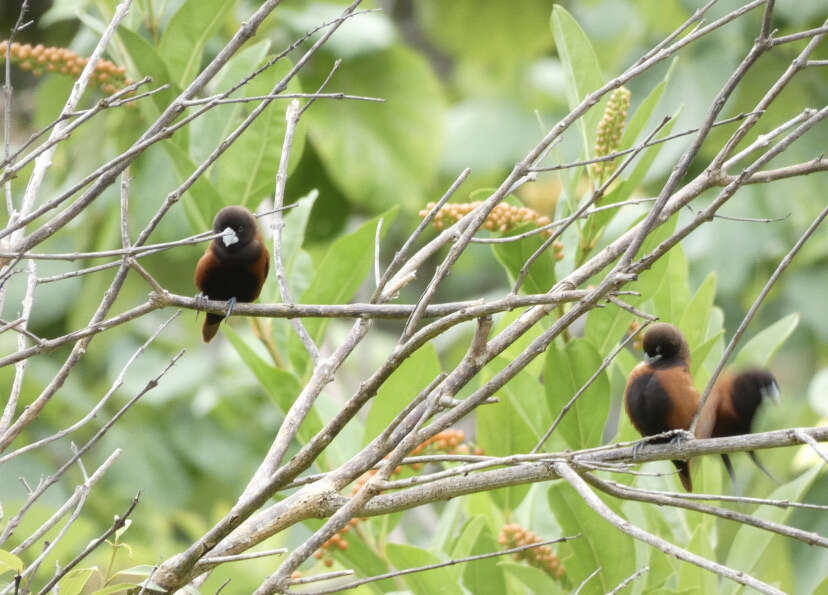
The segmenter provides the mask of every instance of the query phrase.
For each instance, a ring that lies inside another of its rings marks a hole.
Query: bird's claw
[[[200,290],[194,297],[196,309],[196,313],[195,317],[197,322],[199,316],[204,305],[207,300],[207,296],[202,292]]]
[[[230,317],[236,305],[237,301],[236,297],[231,297],[227,302],[227,310],[224,318],[225,320]]]

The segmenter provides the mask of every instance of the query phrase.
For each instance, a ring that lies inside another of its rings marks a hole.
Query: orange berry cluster
[[[615,90],[610,96],[603,116],[598,126],[595,153],[596,158],[608,155],[618,149],[621,140],[630,103],[631,92],[623,86]],[[596,162],[591,165],[594,176],[600,178],[613,172],[616,166],[615,160]]]
[[[546,572],[555,579],[561,579],[567,571],[549,545],[543,545],[512,554],[515,560],[526,560],[529,564]],[[499,537],[499,543],[507,549],[538,543],[543,540],[534,533],[517,524],[505,524]]]
[[[35,45],[12,42],[11,47],[11,61],[22,69],[31,71],[34,75],[39,76],[45,72],[51,72],[68,75],[77,78],[88,62],[88,58],[82,57],[67,48],[57,47],[45,47],[41,44]],[[90,80],[92,84],[100,87],[105,94],[112,94],[133,82],[125,76],[126,70],[107,60],[101,59],[96,65],[95,70]],[[5,61],[9,41],[3,39],[0,43],[0,63]]]
[[[521,207],[505,203],[498,203],[490,213],[484,223],[483,227],[489,230],[502,233],[508,232],[520,225],[527,223],[535,223],[539,228],[551,223],[549,218],[528,207]],[[439,230],[458,221],[480,205],[480,201],[465,203],[445,203],[437,212],[433,220],[435,228]],[[563,252],[564,245],[559,241],[553,242],[554,256],[558,261],[564,257]],[[428,202],[424,210],[419,211],[419,215],[422,219],[433,209],[436,203]],[[544,230],[541,235],[548,237],[552,235],[553,230]]]
[[[440,451],[450,454],[468,454],[472,451],[469,446],[464,443],[465,433],[461,430],[451,428],[435,435],[422,443],[412,450],[411,455],[421,454],[427,447],[432,447],[431,451]],[[338,547],[341,551],[347,550],[349,545],[347,540],[344,536],[366,518],[354,518],[336,534],[327,540],[315,554],[316,558],[322,560],[325,565],[329,567],[333,565],[333,558],[325,555],[332,548]],[[353,488],[353,492],[355,495],[378,470],[371,469],[358,478]],[[402,466],[397,466],[392,473],[392,477],[402,472]],[[415,470],[419,470],[423,467],[421,463],[415,463],[410,466]],[[476,448],[473,454],[482,455],[483,449]]]

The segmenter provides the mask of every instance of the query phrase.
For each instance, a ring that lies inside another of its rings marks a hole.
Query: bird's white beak
[[[762,389],[762,396],[772,401],[776,405],[781,405],[780,396],[780,392],[777,384],[774,383],[770,386]]]
[[[653,356],[647,355],[645,352],[645,363],[648,364],[652,364],[656,362],[662,358],[662,354],[657,354]]]
[[[226,248],[234,244],[239,242],[239,238],[235,231],[230,227],[226,227],[222,232],[221,239]]]

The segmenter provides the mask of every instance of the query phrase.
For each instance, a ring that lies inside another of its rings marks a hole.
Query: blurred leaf
[[[224,333],[244,362],[257,378],[260,384],[273,399],[276,405],[283,414],[287,412],[302,390],[302,386],[298,378],[291,372],[274,367],[261,358],[230,326],[225,324]],[[317,410],[312,408],[300,427],[297,438],[302,444],[306,443],[323,428]]]
[[[674,57],[663,79],[649,94],[641,103],[631,118],[628,121],[618,148],[622,150],[632,147],[650,121],[664,93],[671,78],[679,58]]]
[[[716,271],[711,271],[705,279],[688,305],[678,325],[684,333],[691,351],[695,349],[705,340],[716,292],[717,276]]]
[[[172,82],[167,66],[153,46],[139,34],[124,27],[120,27],[116,34],[126,49],[132,64],[129,69],[131,78],[138,80],[146,76],[151,76],[153,89]],[[175,83],[171,87],[151,96],[151,101],[141,101],[137,104],[148,121],[153,121],[171,102],[180,90]],[[177,142],[181,143],[180,137],[187,136],[181,133],[173,137]]]
[[[0,550],[0,575],[10,571],[17,573],[21,572],[26,567],[22,560],[18,557],[5,550]]]
[[[755,576],[761,577],[758,571],[766,557],[765,553],[772,539],[784,539],[781,537],[754,527],[742,525],[739,529],[730,546],[725,564],[730,567]],[[817,464],[793,480],[775,489],[768,498],[776,500],[800,501],[821,470],[821,465]],[[789,508],[759,507],[752,515],[758,518],[784,524],[793,510]],[[722,593],[736,593],[741,587],[729,581],[722,583]]]
[[[441,368],[437,352],[433,344],[429,343],[424,345],[403,362],[383,384],[371,402],[371,407],[365,425],[365,429],[362,444],[367,444],[382,433],[393,419],[412,401],[414,397],[432,381],[440,373]]]
[[[582,339],[573,339],[562,347],[554,343],[547,349],[546,364],[544,372],[544,386],[551,413],[555,417],[601,365],[602,358],[590,343]],[[578,399],[562,420],[556,431],[563,437],[569,447],[575,450],[600,445],[603,429],[606,423],[610,402],[609,379],[605,369],[590,386]]]
[[[444,98],[438,81],[422,56],[397,45],[386,50],[356,57],[335,76],[336,86],[350,93],[385,98],[387,103],[318,100],[307,113],[310,137],[329,175],[353,203],[374,213],[398,204],[410,211],[420,207],[436,176],[442,144],[444,122]],[[329,64],[319,66],[305,86],[315,89],[328,74]]]
[[[284,101],[273,101],[227,150],[218,163],[218,185],[227,204],[243,204],[254,210],[265,196],[272,196],[275,190],[276,175],[280,161],[287,123],[285,117],[288,104]],[[284,58],[276,63],[250,82],[245,88],[245,97],[269,95],[275,86],[294,66]],[[299,120],[291,149],[288,173],[292,172],[299,162],[305,144],[306,126],[304,120]],[[244,104],[237,120],[233,122],[234,127],[261,105],[258,101]],[[298,77],[294,77],[287,86],[286,92],[293,93],[303,92]]]
[[[527,588],[529,593],[532,593],[552,595],[563,594],[564,592],[560,584],[552,579],[548,574],[541,570],[525,563],[520,563],[509,561],[504,561],[509,559],[505,557],[497,565],[508,573],[516,578]]]
[[[655,311],[661,320],[675,323],[680,320],[690,300],[690,291],[688,283],[689,273],[687,259],[681,244],[677,244],[661,258],[668,262],[664,274],[664,281],[654,296]]]
[[[190,143],[193,159],[198,162],[203,162],[225,137],[229,135],[239,120],[238,114],[244,109],[241,103],[231,103],[212,107],[192,122],[188,127],[191,139]],[[231,89],[257,68],[263,61],[271,45],[271,41],[266,39],[242,50],[232,57],[220,70],[209,89],[211,94],[223,93]],[[274,109],[278,109],[284,102],[278,102]]]
[[[541,233],[521,240],[505,243],[493,244],[492,249],[497,259],[506,271],[511,285],[515,283],[520,270],[528,259],[541,245],[547,239]],[[551,246],[534,261],[520,290],[527,294],[545,293],[550,290],[555,283],[555,262]],[[519,226],[510,232],[510,235],[514,235],[537,228],[533,223]]]
[[[71,571],[59,581],[58,587],[60,595],[78,595],[82,591],[94,572],[96,572],[96,568],[86,568],[76,569]],[[3,569],[0,569],[1,574]]]
[[[700,593],[719,593],[719,586],[718,577],[694,564],[682,561],[678,567],[679,584],[682,589],[687,589],[691,592]],[[715,560],[715,552],[709,536],[705,533],[708,528],[705,524],[696,527],[687,549],[705,558]]]
[[[776,353],[785,341],[795,330],[799,322],[799,314],[792,313],[756,334],[743,346],[732,362],[735,367],[758,366],[767,366]]]
[[[555,4],[551,17],[551,26],[560,59],[564,67],[567,83],[566,90],[569,107],[573,109],[583,100],[585,96],[601,87],[605,83],[599,61],[590,41],[576,20],[561,5]],[[597,126],[602,117],[606,101],[606,97],[576,121],[584,142],[584,155],[592,155],[596,143]]]
[[[351,531],[347,536],[348,547],[344,550],[336,547],[329,550],[335,558],[346,568],[353,568],[359,576],[367,577],[386,573],[391,570],[387,562],[372,549],[358,533]],[[381,593],[395,591],[399,586],[393,579],[373,583],[366,586],[368,591]]]
[[[495,394],[500,398],[500,403],[483,405],[478,408],[476,414],[477,427],[476,438],[478,443],[488,455],[502,456],[530,452],[540,438],[539,429],[544,417],[538,413],[543,406],[541,402],[543,390],[539,383],[525,372],[520,372]],[[514,510],[527,494],[530,486],[520,485],[497,490],[491,493],[492,498],[505,510]],[[500,356],[484,368],[482,375],[483,382],[488,381],[509,363]]]
[[[626,334],[634,317],[633,314],[608,302],[605,307],[592,309],[588,314],[584,334],[584,338],[590,342],[597,350],[599,354],[608,355],[610,351]]]
[[[490,593],[499,595],[507,592],[504,574],[497,564],[498,558],[488,558],[481,560],[468,562],[459,567],[462,572],[463,585],[472,593],[483,595]],[[471,519],[458,540],[458,544],[452,555],[453,559],[495,552],[501,549],[485,520],[479,516]]]
[[[212,229],[214,217],[226,204],[221,195],[207,176],[201,175],[182,197],[182,203],[193,233],[198,233]],[[195,170],[196,166],[186,151],[173,143],[167,142],[162,144],[171,159],[179,180],[182,184]]]
[[[701,385],[701,391],[709,378],[709,374],[707,379],[697,378],[699,370],[701,369],[706,359],[714,347],[721,339],[723,335],[723,331],[719,331],[718,333],[710,337],[691,351],[691,374],[694,378],[697,388]]]
[[[451,595],[457,592],[456,576],[454,570],[447,567],[409,574],[402,577],[403,581],[415,595],[431,595],[442,594]],[[388,543],[386,547],[386,554],[390,562],[399,570],[435,564],[442,562],[439,558],[430,552],[414,546],[394,543]]]
[[[380,216],[365,223],[353,232],[334,241],[319,264],[311,284],[302,296],[300,302],[307,304],[345,304],[357,293],[373,266],[376,229]],[[307,363],[306,351],[297,334],[292,333],[290,337],[291,345],[291,358],[301,376]],[[330,319],[306,319],[305,325],[310,335],[317,344],[321,342]],[[382,215],[384,222],[382,233],[383,237],[392,224],[398,210],[394,208]]]
[[[551,0],[515,0],[511,2],[478,2],[474,0],[453,0],[447,3],[436,0],[420,0],[417,4],[418,14],[428,35],[442,47],[465,60],[480,62],[486,70],[506,64],[511,63],[523,68],[528,60],[538,55],[551,46],[552,42],[545,25],[552,4]]]
[[[668,259],[666,255],[654,263],[649,269],[641,272],[637,281],[627,285],[628,289],[640,292],[641,297],[627,296],[627,301],[633,305],[640,305],[654,298],[654,295],[658,292],[665,281]],[[635,258],[640,258],[653,250],[673,233],[678,221],[678,213],[663,224],[655,228],[645,239]]]
[[[186,87],[200,70],[203,51],[207,42],[218,29],[229,12],[234,9],[236,3],[232,0],[187,0],[175,14],[170,21],[162,35],[158,50],[168,67],[172,80],[181,88]]]
[[[313,264],[309,254],[301,248],[305,240],[306,230],[309,218],[319,192],[312,192],[307,196],[301,198],[296,202],[297,206],[284,213],[283,212],[285,225],[282,231],[282,251],[289,288],[293,296],[302,295],[309,286],[313,275]]]
[[[567,575],[573,585],[578,585],[597,568],[601,567],[601,571],[580,592],[584,594],[604,594],[611,590],[635,571],[634,541],[631,537],[621,532],[592,510],[567,482],[556,482],[548,491],[549,507],[561,526],[564,535],[582,535],[568,543],[574,555],[565,560]],[[599,496],[608,506],[617,512],[617,500],[608,500]]]

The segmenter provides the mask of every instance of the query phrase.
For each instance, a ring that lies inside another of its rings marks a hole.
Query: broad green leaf
[[[666,254],[654,263],[650,268],[639,274],[639,280],[627,285],[628,289],[637,291],[641,293],[641,297],[631,296],[626,296],[628,302],[634,305],[639,305],[653,299],[655,295],[660,289],[665,280],[668,263]],[[661,242],[669,237],[675,230],[678,220],[678,213],[663,224],[654,229],[643,243],[635,258],[639,258],[655,249]]]
[[[215,215],[227,204],[213,184],[206,176],[201,175],[182,197],[182,203],[193,233],[198,233],[211,230]],[[167,142],[162,144],[170,157],[179,179],[182,182],[188,178],[197,167],[187,153],[177,145]]]
[[[705,379],[698,373],[702,368],[704,363],[714,347],[721,339],[723,335],[723,330],[720,330],[718,333],[710,337],[691,351],[691,374],[694,378],[694,382],[699,389],[703,390],[709,377]],[[688,327],[681,327],[685,329]]]
[[[533,326],[508,346],[500,356],[510,361],[516,357],[534,341],[538,337],[543,333],[543,326],[539,324]],[[516,320],[523,314],[523,310],[516,310],[509,312],[504,312],[499,321],[497,321],[492,336],[496,336],[510,324]],[[525,371],[535,377],[540,377],[543,367],[543,358],[537,356],[526,366]]]
[[[293,296],[302,295],[310,284],[313,274],[313,264],[309,254],[302,249],[305,237],[305,233],[312,209],[318,196],[318,192],[313,192],[297,201],[298,205],[283,214],[285,223],[282,232],[282,250],[289,289]]]
[[[260,384],[273,399],[275,404],[283,414],[287,412],[302,390],[301,384],[298,378],[291,372],[274,367],[268,363],[262,358],[229,325],[224,325],[224,333],[244,362],[257,378]],[[322,423],[316,410],[312,408],[300,427],[297,438],[302,444],[306,443],[322,429]]]
[[[530,452],[540,438],[541,425],[546,425],[549,415],[544,411],[546,407],[543,401],[543,390],[539,383],[523,371],[495,393],[500,398],[500,403],[483,405],[477,409],[476,417],[477,425],[476,440],[488,455],[503,456]],[[528,485],[520,485],[497,490],[491,493],[493,499],[505,510],[514,510],[530,490]],[[509,362],[501,358],[497,358],[483,370],[483,382],[487,381],[506,366]]]
[[[509,574],[513,576],[526,587],[529,593],[542,593],[548,595],[556,595],[565,593],[559,582],[555,581],[545,572],[526,563],[520,563],[506,560],[498,562],[498,566]]]
[[[470,593],[484,595],[488,594],[497,595],[507,592],[505,578],[502,570],[497,566],[498,558],[488,558],[482,560],[467,562],[461,566],[463,583]],[[469,549],[461,555],[460,548],[456,548],[453,557],[456,558],[495,552],[502,549],[484,520],[477,517],[477,527],[467,526],[474,538],[470,540]],[[461,536],[459,543],[463,542],[465,532]]]
[[[679,561],[679,584],[682,589],[687,589],[697,593],[715,593],[720,592],[717,576],[689,562]],[[708,559],[716,560],[715,551],[706,532],[708,528],[705,523],[696,527],[687,549]]]
[[[275,190],[275,183],[287,125],[285,112],[289,104],[285,101],[273,101],[227,150],[218,163],[218,185],[224,196],[232,197],[232,204],[243,204],[253,209],[267,196],[272,196]],[[245,87],[245,96],[260,96],[270,94],[278,83],[292,68],[292,63],[283,59],[266,70]],[[304,147],[306,127],[303,117],[297,125],[290,154],[288,173],[292,172],[299,161]],[[261,105],[260,102],[252,102],[244,105],[237,120],[233,122],[235,126]],[[297,93],[302,91],[298,78],[294,77],[287,86],[286,92]],[[286,197],[288,203],[292,197]]]
[[[234,9],[236,3],[232,0],[187,0],[175,14],[170,21],[162,35],[159,45],[159,53],[166,63],[172,79],[181,88],[186,87],[200,70],[204,48],[207,42],[216,32],[230,11]]]
[[[632,147],[645,127],[650,121],[665,91],[674,71],[679,57],[675,57],[672,61],[663,80],[657,85],[641,103],[629,120],[622,137],[619,146],[620,149],[626,149]]]
[[[376,228],[379,218],[375,218],[365,223],[353,232],[334,241],[319,264],[313,280],[300,299],[301,303],[310,304],[343,304],[348,302],[358,290],[372,269]],[[295,365],[301,376],[307,363],[304,347],[296,334],[292,333],[290,337],[291,346],[290,353]],[[325,319],[305,319],[305,325],[310,335],[318,344],[324,336],[329,320]],[[390,227],[396,215],[396,207],[384,214],[383,236]]]
[[[797,327],[799,320],[799,314],[792,313],[774,323],[755,335],[744,345],[733,361],[735,367],[756,366],[766,366],[775,355],[785,341]]]
[[[475,515],[468,519],[455,543],[450,553],[451,557],[455,559],[470,556],[473,548],[478,538],[483,531],[488,529],[487,521],[482,515]]]
[[[785,538],[757,528],[746,525],[742,525],[739,529],[728,550],[726,565],[761,578],[761,568],[766,558],[765,553],[772,540]],[[821,469],[821,464],[817,464],[793,480],[775,489],[768,499],[799,502],[816,478]],[[784,524],[793,511],[789,508],[781,508],[767,506],[758,508],[752,516],[765,520]],[[741,588],[733,582],[722,582],[722,594],[735,593]]]
[[[633,314],[608,302],[605,307],[592,309],[587,317],[584,336],[597,350],[599,354],[608,355],[611,349],[622,339],[629,329],[634,318]]]
[[[18,557],[5,550],[0,550],[0,574],[3,574],[7,572],[12,572],[19,573],[26,567],[22,560]]]
[[[239,120],[238,115],[243,109],[242,104],[232,103],[212,107],[187,126],[191,139],[190,146],[194,160],[202,162],[212,153],[222,140],[230,134]],[[265,58],[271,45],[271,41],[266,39],[239,52],[230,59],[218,73],[209,89],[211,94],[223,93],[231,89],[257,68]],[[242,94],[236,90],[234,97]],[[279,104],[284,105],[280,100]]]
[[[567,544],[574,554],[564,561],[571,584],[578,585],[597,568],[601,566],[601,571],[584,588],[580,593],[587,594],[604,594],[611,590],[636,570],[633,539],[610,524],[590,508],[568,483],[558,481],[547,491],[550,509],[560,524],[564,535],[582,535]],[[617,500],[601,499],[617,512]]]
[[[599,61],[590,41],[576,20],[560,5],[554,5],[551,17],[551,27],[560,59],[564,68],[566,84],[566,95],[570,109],[576,107],[587,95],[603,86],[604,80]],[[602,119],[606,97],[590,109],[578,122],[584,144],[584,155],[591,155],[595,148],[598,122]]]
[[[424,59],[419,55],[397,45],[386,50],[359,56],[349,61],[348,66],[337,73],[333,84],[349,93],[385,98],[387,103],[318,100],[302,118],[309,121],[309,135],[327,173],[353,204],[373,212],[384,210],[393,205],[401,205],[408,210],[419,209],[424,202],[437,173],[443,138],[445,101],[438,80]],[[330,63],[319,59],[312,73],[308,72],[307,87],[315,89],[329,73]]]
[[[518,241],[492,245],[492,249],[497,259],[506,271],[510,284],[514,284],[520,270],[531,256],[547,238],[540,233]],[[550,245],[535,261],[530,268],[521,288],[524,293],[531,294],[548,292],[556,282],[555,267],[556,262],[552,254],[552,249]],[[512,230],[515,235],[535,228],[538,226],[527,224]]]
[[[431,548],[434,551],[442,551],[447,552],[451,550],[451,545],[454,541],[454,537],[457,529],[465,515],[463,502],[461,498],[455,498],[448,501],[446,505],[440,512],[440,522],[437,524]]]
[[[346,568],[353,568],[359,576],[365,577],[388,573],[391,569],[386,561],[380,556],[357,534],[352,531],[345,536],[349,547],[344,550],[337,547],[330,550],[334,558]],[[396,591],[400,585],[392,579],[369,584],[370,592],[380,593]]]
[[[433,344],[428,343],[415,352],[385,381],[372,401],[370,410],[365,425],[363,444],[367,444],[383,432],[391,421],[413,400],[415,396],[431,382],[440,372],[441,368],[436,349]]]
[[[456,576],[451,569],[445,567],[426,571],[409,574],[402,577],[404,582],[415,595],[436,595],[441,594],[452,595],[457,592]],[[399,570],[435,564],[442,561],[433,554],[416,546],[392,543],[386,545],[386,554],[390,562]]]
[[[153,46],[145,39],[138,34],[126,28],[120,27],[116,34],[124,46],[132,63],[129,67],[129,73],[132,79],[139,80],[146,76],[152,76],[152,87],[158,87],[170,83],[171,87],[152,96],[150,101],[139,101],[138,105],[147,120],[152,121],[170,104],[174,96],[178,94],[179,90],[176,84],[172,83],[167,66]],[[178,138],[186,135],[179,134],[173,137],[177,142],[181,142]],[[150,109],[152,105],[156,109]]]
[[[690,300],[690,291],[688,283],[688,263],[681,244],[677,244],[661,258],[667,260],[667,266],[664,273],[665,278],[654,298],[655,310],[660,319],[666,321],[674,323],[680,321]]]
[[[544,373],[544,386],[552,416],[556,417],[563,408],[601,365],[602,359],[591,343],[583,339],[573,339],[562,347],[554,343],[548,348]],[[575,404],[567,413],[556,430],[564,439],[569,447],[575,450],[600,445],[603,430],[608,416],[611,397],[609,379],[605,369],[577,400]]]
[[[700,346],[705,340],[716,292],[717,276],[716,271],[711,271],[705,279],[688,305],[678,324],[684,333],[691,351]]]
[[[58,584],[59,588],[60,595],[78,595],[82,590],[91,577],[94,572],[96,572],[96,568],[82,568],[70,571],[65,577],[60,580]]]

